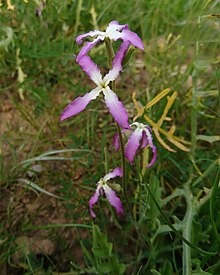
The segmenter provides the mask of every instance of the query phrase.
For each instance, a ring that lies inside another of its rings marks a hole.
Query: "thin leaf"
[[[33,189],[45,194],[52,197],[60,199],[64,199],[62,197],[55,195],[47,191],[36,184],[28,180],[20,178],[19,180],[18,178],[18,182],[24,183],[26,185],[32,188]]]
[[[213,229],[214,234],[218,242],[220,243],[220,238],[214,219],[215,214],[216,216],[216,212],[214,212],[214,205],[217,189],[218,191],[219,182],[220,184],[219,176],[220,168],[219,168],[213,185],[211,193],[210,202],[210,207],[209,205],[210,211],[210,218]]]
[[[197,134],[196,139],[199,140],[205,141],[211,143],[218,141],[220,141],[220,136],[216,136],[218,135],[214,136],[200,135],[198,135]]]

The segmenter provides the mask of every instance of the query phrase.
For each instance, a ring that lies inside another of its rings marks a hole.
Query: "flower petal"
[[[101,92],[100,88],[96,87],[98,88],[93,89],[91,92],[87,93],[82,97],[80,97],[76,98],[73,102],[68,105],[63,112],[60,118],[60,121],[64,121],[63,120],[79,113],[84,110],[91,100],[97,99],[96,98],[99,94]]]
[[[99,37],[97,38],[93,41],[92,42],[88,42],[84,45],[86,46],[83,46],[76,58],[76,59],[77,64],[79,60],[82,56],[87,55],[87,54],[91,49],[92,48],[100,41],[100,38]]]
[[[109,72],[104,78],[103,81],[108,84],[110,81],[114,81],[119,75],[119,74],[122,69],[122,61],[130,44],[129,42],[123,42],[120,47],[115,56],[113,60],[112,67],[112,68]]]
[[[144,46],[142,41],[138,35],[136,33],[126,29],[125,29],[122,31],[121,38],[123,41],[128,41],[134,46],[141,49],[142,50],[144,50]]]
[[[117,151],[118,151],[120,147],[119,139],[119,135],[120,134],[116,133],[113,140],[113,145],[117,153]]]
[[[121,168],[118,167],[116,168],[111,172],[105,175],[103,179],[105,182],[112,178],[114,178],[118,176],[121,177],[123,176],[123,172]]]
[[[113,140],[113,145],[117,153],[118,149],[119,151],[120,146],[119,137],[119,133],[117,132],[114,137]],[[130,132],[128,131],[133,131],[130,129],[125,129],[121,130],[121,133],[126,135],[124,136],[128,136],[126,134],[127,130],[128,132],[130,136]]]
[[[106,37],[107,37],[115,41],[122,38],[122,34],[121,31],[125,29],[128,29],[128,25],[127,24],[125,25],[120,25],[117,21],[114,21],[110,22],[110,23],[106,29],[105,36]]]
[[[76,37],[76,42],[77,44],[81,44],[83,39],[84,39],[84,38],[89,36],[90,37],[99,36],[97,35],[102,35],[102,32],[101,32],[97,30],[93,30],[95,31],[91,31],[87,33],[83,34],[80,35]]]
[[[157,152],[156,147],[153,143],[153,141],[151,133],[149,129],[147,128],[144,129],[144,130],[147,136],[148,142],[149,142],[149,146],[151,147],[153,153],[153,157],[150,163],[147,167],[148,168],[152,166],[155,162],[157,157]]]
[[[141,149],[145,148],[149,143],[147,136],[145,131],[143,131],[142,136],[142,140]]]
[[[92,61],[90,57],[86,55],[84,55],[80,57],[77,62],[90,78],[92,80],[93,80],[96,85],[99,85],[102,81],[102,76],[100,71],[96,64]]]
[[[118,215],[122,215],[124,212],[123,207],[121,201],[116,195],[116,194],[106,183],[103,187],[105,194],[110,204],[115,208]]]
[[[142,134],[143,130],[139,128],[136,128],[129,138],[125,148],[125,155],[126,157],[130,162],[132,164],[134,157],[140,145],[140,141],[142,138]]]
[[[129,128],[128,117],[128,115],[125,108],[122,103],[118,98],[116,94],[107,86],[107,87],[102,90],[104,94],[106,104],[109,109],[110,113],[111,113],[118,124],[123,128]]]
[[[121,31],[121,30],[128,29],[128,24],[122,25],[121,25],[116,21],[111,21],[106,29],[106,31],[107,33],[109,29]]]
[[[90,213],[93,218],[97,217],[96,216],[93,210],[92,209],[94,204],[97,202],[100,195],[100,190],[101,186],[98,185],[94,194],[90,199],[89,203],[90,209]]]

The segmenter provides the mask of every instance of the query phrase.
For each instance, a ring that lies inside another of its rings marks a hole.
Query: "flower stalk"
[[[106,174],[97,184],[96,190],[89,203],[91,216],[95,218],[95,214],[92,209],[94,204],[98,201],[99,196],[104,194],[112,206],[115,207],[117,214],[123,214],[123,208],[120,200],[115,193],[107,183],[108,180],[117,176],[122,177],[122,186],[123,192],[127,206],[132,217],[135,223],[134,217],[129,202],[126,191],[126,165],[125,158],[129,159],[131,165],[138,148],[144,148],[149,145],[152,149],[154,156],[152,162],[147,166],[149,167],[154,163],[156,156],[156,149],[152,142],[151,131],[148,126],[143,125],[140,123],[134,123],[129,125],[128,118],[129,120],[128,114],[124,106],[115,93],[116,87],[115,81],[119,75],[123,68],[123,61],[131,54],[127,52],[131,45],[142,50],[144,49],[143,43],[139,36],[134,32],[130,31],[127,24],[121,25],[116,21],[110,22],[105,31],[94,30],[76,37],[76,43],[82,45],[84,38],[88,37],[92,38],[91,41],[86,42],[76,57],[76,61],[82,69],[96,85],[96,87],[82,96],[75,98],[65,109],[61,115],[60,119],[61,121],[81,113],[91,101],[95,100],[100,94],[103,94],[106,105],[116,122],[118,132],[115,144],[118,149],[121,145],[121,156],[122,166],[114,169],[112,172]],[[103,76],[98,66],[93,61],[88,54],[90,50],[98,44],[98,43],[105,43],[107,52],[109,72]],[[123,142],[122,134],[127,130],[131,131],[131,126],[134,125],[138,127],[131,135],[125,148]],[[122,41],[115,55],[111,41],[123,40]],[[135,226],[138,234],[136,222]]]
[[[126,164],[124,150],[124,146],[122,134],[119,124],[116,121],[117,133],[118,131],[120,145],[121,151],[121,159],[123,175],[122,176],[122,187],[123,193],[127,207],[133,219],[134,218],[127,195],[126,188]],[[110,39],[105,39],[105,42],[108,59],[108,66],[111,67],[114,56],[114,50],[111,43]],[[115,92],[116,90],[116,85],[115,81],[112,81],[112,88]]]

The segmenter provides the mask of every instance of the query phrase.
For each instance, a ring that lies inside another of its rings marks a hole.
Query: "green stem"
[[[186,184],[185,188],[184,188],[186,193],[185,196],[187,207],[187,209],[184,220],[184,225],[182,235],[188,242],[191,242],[191,235],[193,218],[194,218],[196,211],[195,212],[195,207],[193,207],[193,203],[192,201],[193,199],[192,194],[189,187],[189,184]],[[191,248],[187,243],[183,241],[183,275],[190,275],[191,273]]]
[[[119,135],[119,136],[121,151],[121,156],[123,173],[122,180],[122,185],[123,193],[127,207],[132,218],[134,225],[136,231],[139,239],[146,249],[148,249],[148,247],[144,239],[141,235],[138,228],[137,224],[132,211],[127,195],[126,188],[126,164],[124,150],[124,146],[122,134],[120,127],[116,121],[117,130]],[[108,58],[108,64],[109,68],[111,68],[113,59],[115,55],[114,52],[111,41],[107,38],[106,40],[105,38],[105,42]],[[112,89],[115,93],[116,89],[116,86],[115,81],[112,81]]]
[[[216,193],[218,189],[218,187],[220,183],[219,177],[220,171],[220,167],[219,167],[211,192],[210,203],[209,207],[210,215],[210,219],[212,226],[215,237],[220,244],[220,238],[217,227],[216,226],[214,219],[215,213],[214,214],[214,209],[215,203]],[[220,165],[220,162],[219,163]]]
[[[197,89],[197,76],[196,69],[194,69],[192,76],[193,83],[192,94],[192,103],[191,120],[191,154],[193,161],[195,158],[196,143],[197,127],[197,99],[196,95]]]
[[[78,30],[80,22],[80,16],[82,8],[83,0],[78,0],[78,3],[76,11],[76,17],[74,31],[75,36],[78,32]]]
[[[106,38],[105,41],[106,48],[108,57],[108,64],[109,70],[112,66],[112,62],[115,55],[114,52],[114,48],[113,50],[112,44],[109,38]],[[112,86],[114,85],[116,84],[112,84]],[[115,83],[115,81],[112,82]]]
[[[192,92],[192,102],[191,121],[191,155],[193,162],[195,159],[196,144],[197,126],[197,116],[198,100],[196,94],[197,96],[197,69],[194,67],[192,74],[192,85],[193,83]],[[199,45],[199,41],[196,41],[195,47],[195,51],[196,59],[198,58],[200,43]],[[198,29],[199,31],[200,25],[200,17],[199,15],[197,23]]]
[[[124,152],[124,148],[123,139],[120,127],[118,124],[119,123],[116,123],[117,129],[119,136],[121,151],[122,171],[123,169],[122,185],[123,193],[125,200],[126,204],[131,215],[134,221],[134,218],[132,210],[127,196],[126,187],[126,165]]]
[[[119,136],[120,145],[121,151],[121,158],[123,174],[122,179],[122,185],[123,193],[126,203],[126,204],[133,219],[135,219],[134,218],[127,195],[126,188],[126,165],[124,151],[124,146],[122,134],[119,124],[116,122],[117,129]],[[108,65],[110,69],[111,67],[114,56],[114,49],[113,49],[111,41],[108,39],[106,39],[105,42],[107,52],[108,56]],[[112,81],[112,90],[115,91],[116,91],[116,85],[115,81]]]

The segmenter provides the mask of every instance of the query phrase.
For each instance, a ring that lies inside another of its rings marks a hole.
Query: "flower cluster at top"
[[[119,126],[123,129],[122,133],[128,130],[131,134],[125,149],[125,157],[129,160],[131,164],[139,147],[143,148],[149,145],[153,152],[153,158],[148,167],[150,167],[156,161],[156,147],[154,146],[151,134],[151,129],[146,125],[136,122],[129,125],[128,114],[124,106],[112,88],[111,82],[114,82],[117,78],[122,70],[122,63],[130,45],[132,45],[142,50],[144,49],[144,45],[138,35],[134,32],[130,31],[127,24],[121,26],[117,21],[113,21],[107,26],[106,31],[91,31],[85,34],[79,35],[76,39],[77,44],[81,44],[84,38],[88,37],[93,38],[93,41],[86,42],[76,57],[76,61],[82,69],[96,85],[96,87],[82,97],[78,97],[69,104],[62,113],[60,120],[62,121],[83,111],[91,101],[96,99],[103,92],[105,102],[110,112]],[[91,59],[88,54],[90,50],[100,42],[106,41],[106,39],[111,41],[122,40],[121,44],[112,61],[112,66],[109,71],[104,77],[102,75],[99,68]],[[98,182],[96,192],[90,200],[90,212],[92,217],[96,217],[92,209],[93,205],[97,202],[100,194],[105,193],[106,196],[111,205],[116,209],[117,214],[123,214],[123,208],[120,199],[116,196],[115,192],[111,189],[107,183],[108,180],[117,176],[121,177],[123,176],[123,172],[121,168],[115,168],[112,172],[108,174]],[[119,148],[119,137],[117,133],[114,140],[114,145],[117,151]],[[134,125],[137,128],[132,132]]]

